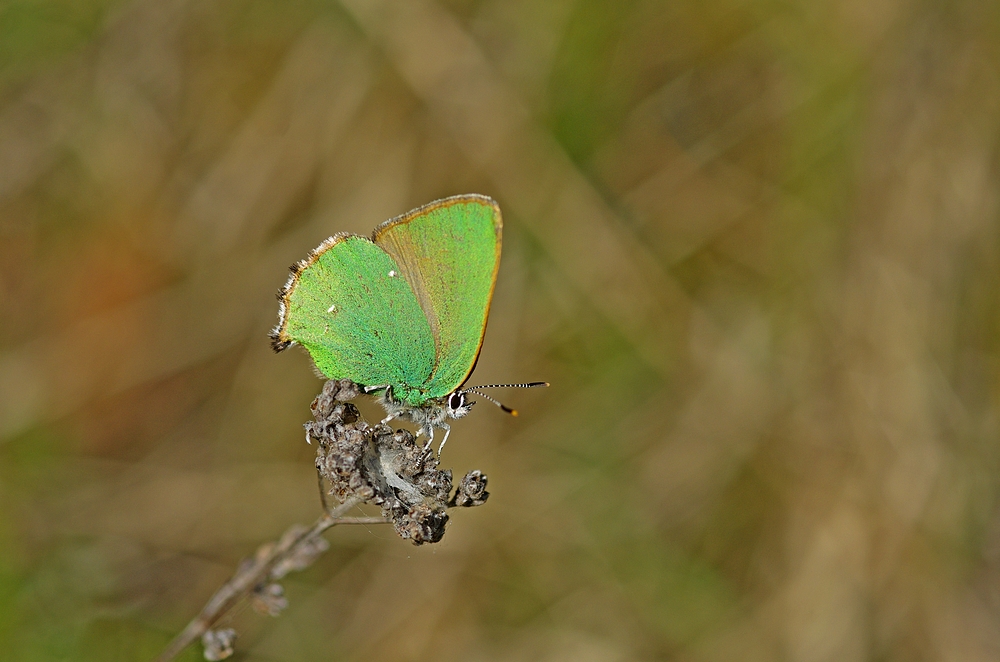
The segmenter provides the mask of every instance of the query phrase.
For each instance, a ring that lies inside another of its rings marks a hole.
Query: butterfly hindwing
[[[434,367],[435,347],[431,328],[409,283],[401,275],[401,269],[388,254],[367,238],[354,235],[339,235],[326,241],[299,265],[283,291],[281,320],[273,335],[276,348],[289,341],[297,342],[307,349],[319,371],[329,378],[347,378],[364,385],[418,385],[427,381]]]
[[[423,387],[428,397],[439,397],[450,393],[463,384],[472,371],[481,346],[500,259],[502,223],[499,207],[491,198],[479,195],[461,195],[434,202],[384,223],[375,230],[372,238],[395,262],[410,285],[423,312],[434,341],[435,359],[431,375]]]

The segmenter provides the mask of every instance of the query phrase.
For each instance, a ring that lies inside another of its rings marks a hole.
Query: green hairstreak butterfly
[[[473,371],[481,349],[501,254],[502,217],[497,203],[486,195],[466,194],[435,201],[378,225],[370,238],[342,232],[327,239],[301,261],[291,267],[291,276],[279,294],[279,322],[270,335],[276,352],[298,343],[308,351],[318,371],[329,379],[351,379],[369,393],[378,393],[387,413],[384,423],[398,417],[416,422],[431,444],[434,428],[445,429],[444,445],[450,431],[448,419],[465,417],[474,403],[466,395],[474,392],[513,414],[517,413],[474,389],[498,386],[525,387],[548,385],[543,382],[462,388]]]

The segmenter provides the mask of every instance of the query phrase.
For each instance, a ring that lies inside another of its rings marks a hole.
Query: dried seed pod
[[[202,637],[203,651],[204,658],[210,662],[216,662],[230,657],[234,651],[234,645],[237,635],[234,629],[229,628],[218,630],[207,630]]]
[[[489,494],[486,490],[487,482],[487,476],[478,470],[472,470],[461,481],[453,500],[454,505],[465,507],[469,507],[481,505],[488,499]]]
[[[288,606],[288,601],[284,596],[284,589],[279,583],[270,583],[258,585],[254,590],[251,598],[252,606],[256,612],[276,617]]]

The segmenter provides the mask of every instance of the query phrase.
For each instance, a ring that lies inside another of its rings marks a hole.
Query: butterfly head
[[[475,403],[474,401],[469,400],[465,391],[456,391],[447,396],[445,412],[449,418],[461,418],[468,414]]]

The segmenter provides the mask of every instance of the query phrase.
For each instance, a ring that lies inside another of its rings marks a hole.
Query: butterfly
[[[413,421],[428,438],[425,449],[430,449],[435,427],[445,431],[439,455],[451,431],[447,420],[465,417],[474,403],[467,395],[474,392],[514,415],[518,412],[477,391],[482,388],[548,386],[545,382],[463,387],[475,367],[481,349],[500,260],[503,218],[496,202],[485,195],[465,194],[438,200],[391,219],[376,227],[371,237],[342,232],[327,239],[302,260],[291,267],[291,275],[279,294],[279,322],[270,335],[273,348],[277,353],[296,343],[307,350],[317,370],[328,379],[351,379],[367,393],[377,393],[387,414],[383,424],[397,418]]]

